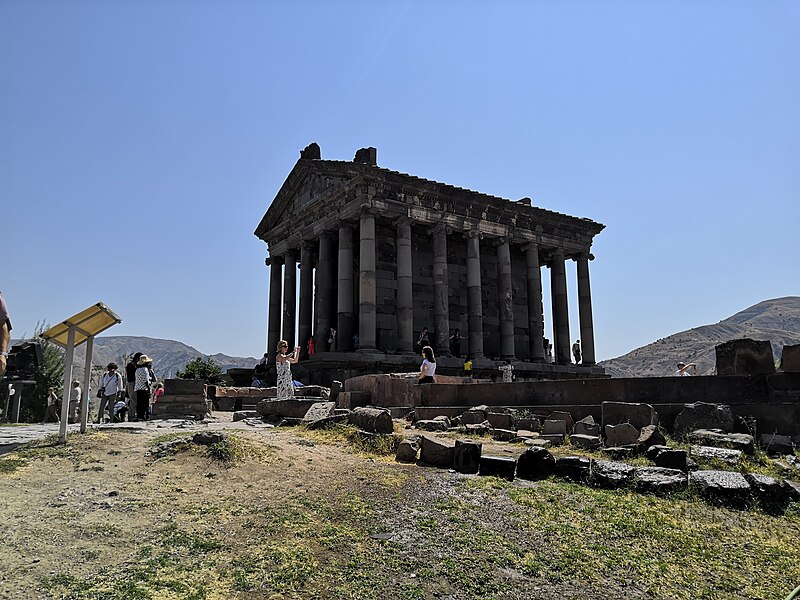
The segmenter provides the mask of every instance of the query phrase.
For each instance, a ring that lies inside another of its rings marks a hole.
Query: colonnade
[[[353,334],[359,332],[359,352],[376,352],[376,214],[364,208],[357,223],[341,222],[337,231],[325,231],[314,241],[303,241],[299,248],[300,277],[299,308],[296,296],[298,251],[294,247],[267,259],[270,271],[268,350],[272,358],[279,338],[304,347],[313,334],[317,351],[329,350],[328,337],[331,327],[337,331],[335,351],[353,351]],[[523,251],[525,256],[528,306],[529,361],[545,362],[541,266],[549,266],[555,361],[561,364],[570,364],[571,358],[565,250],[561,247],[546,247],[532,241],[520,246],[507,237],[483,240],[483,233],[471,230],[458,233],[466,237],[467,255],[468,352],[477,359],[484,356],[484,337],[481,268],[481,247],[489,242],[495,245],[497,253],[501,358],[516,358],[512,268],[512,251]],[[396,219],[397,344],[401,351],[414,352],[412,219]],[[449,315],[448,238],[454,231],[440,224],[429,229],[433,244],[433,334],[431,341],[437,354],[449,355],[450,319]],[[569,257],[576,261],[580,333],[583,365],[595,365],[595,353],[588,263],[590,256],[586,252]],[[358,286],[354,281],[354,251],[359,257]],[[357,289],[357,325],[353,306]],[[357,225],[358,245],[354,246],[354,231]],[[316,289],[313,283],[316,263]],[[545,256],[544,265],[540,264],[540,256]]]

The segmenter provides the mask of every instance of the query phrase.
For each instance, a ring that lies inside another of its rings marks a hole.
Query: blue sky
[[[16,333],[32,332],[38,319],[55,323],[99,300],[121,314],[124,322],[107,333],[180,339],[206,353],[259,356],[265,347],[268,276],[265,245],[251,234],[305,145],[317,140],[324,158],[350,160],[358,147],[376,146],[381,166],[509,198],[531,197],[537,206],[603,222],[608,228],[596,238],[591,268],[597,355],[607,359],[678,331],[719,320],[764,299],[800,294],[800,263],[797,259],[800,215],[800,2],[326,2],[168,1],[106,2],[1,0],[0,15],[0,286],[12,310]],[[568,283],[573,301],[577,287],[572,264]],[[573,338],[578,335],[575,301],[571,309]]]

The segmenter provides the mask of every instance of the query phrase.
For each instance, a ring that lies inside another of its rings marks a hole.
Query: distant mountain
[[[115,362],[123,369],[125,364],[124,357],[137,352],[142,352],[152,358],[154,371],[159,378],[171,378],[190,361],[198,357],[204,358],[208,356],[194,348],[178,341],[135,336],[100,336],[95,339],[91,364],[104,367],[111,362]],[[259,359],[251,357],[234,357],[221,354],[209,355],[221,368],[224,373],[227,369],[236,367],[253,368]],[[85,362],[85,344],[75,350],[75,367],[72,378],[81,380]]]
[[[714,374],[716,361],[715,346],[722,342],[744,338],[771,342],[775,359],[779,359],[784,345],[800,344],[800,297],[786,297],[761,302],[713,325],[706,325],[675,334],[635,350],[623,356],[598,363],[613,377],[669,376],[675,371],[677,362],[697,363],[697,374]]]

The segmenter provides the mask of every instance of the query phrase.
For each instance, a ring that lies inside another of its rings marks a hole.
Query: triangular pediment
[[[296,164],[270,205],[255,232],[257,236],[263,239],[264,234],[275,227],[320,199],[323,195],[327,195],[336,188],[342,189],[355,174],[340,170],[332,169],[322,161],[304,160],[300,159]]]

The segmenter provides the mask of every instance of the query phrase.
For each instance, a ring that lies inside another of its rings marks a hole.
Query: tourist
[[[356,332],[353,337],[353,348],[356,352],[359,349],[360,345],[360,338],[358,333]]]
[[[124,400],[120,399],[115,403],[113,407],[113,411],[112,422],[124,422],[129,411],[127,405]]]
[[[418,383],[422,384],[425,383],[434,383],[434,376],[436,369],[436,362],[433,350],[428,344],[422,348],[421,355],[423,359],[421,366]]]
[[[458,328],[457,327],[454,331],[453,335],[450,336],[450,351],[453,356],[460,357],[460,347],[462,339],[463,339]]]
[[[259,388],[263,387],[263,383],[261,379],[259,379],[257,375],[254,375],[253,379],[250,385],[250,387],[255,388]]]
[[[147,420],[149,415],[150,387],[153,382],[151,375],[152,371],[151,367],[152,363],[152,359],[146,355],[141,354],[137,362],[137,367],[135,371],[135,384],[134,388],[136,409],[134,414],[131,408],[132,421],[141,420]]]
[[[10,334],[12,327],[6,304],[1,293],[0,294],[0,379],[4,375],[7,365],[8,350],[10,342]]]
[[[156,384],[155,389],[153,393],[153,405],[164,395],[164,384],[160,382]]]
[[[466,358],[463,366],[464,372],[464,376],[467,377],[472,378],[473,374],[473,362],[470,354],[468,354]]]
[[[78,409],[82,395],[82,391],[80,387],[80,382],[76,380],[72,382],[69,396],[68,419],[68,423],[76,423],[78,420]]]
[[[135,389],[137,364],[143,353],[137,352],[132,357],[126,365],[126,373],[127,391],[129,410],[129,420],[135,420],[137,416],[136,409],[136,396]]]
[[[512,364],[510,359],[507,359],[505,363],[500,365],[498,368],[502,374],[502,383],[511,383],[513,380],[513,372],[514,368]]]
[[[268,361],[268,353],[265,352],[263,355],[262,359],[260,360],[258,364],[261,365],[266,365]]]
[[[544,338],[544,342],[545,358],[547,363],[551,363],[554,362],[554,358],[552,354],[552,350],[553,348],[551,343],[548,338]]]
[[[427,327],[423,327],[416,345],[422,348],[426,346],[430,346],[430,342],[429,335]]]
[[[677,370],[673,374],[673,376],[692,376],[692,374],[696,374],[696,363],[689,363],[677,362]],[[687,372],[691,366],[692,373]]]
[[[327,340],[329,351],[334,352],[336,351],[337,331],[331,326]]]
[[[572,352],[575,362],[575,364],[579,364],[581,361],[581,348],[580,341],[578,338],[572,346]]]
[[[113,423],[114,407],[118,399],[122,398],[124,394],[124,389],[122,377],[118,370],[118,365],[112,362],[107,365],[107,371],[103,374],[98,392],[98,396],[100,403],[97,422],[101,424],[104,420],[104,413],[107,409],[109,421]]]
[[[310,356],[314,354],[315,354],[315,341],[313,336],[311,337],[310,337],[308,341],[307,346],[308,355]]]
[[[59,400],[54,387],[49,387],[48,390],[47,404],[43,422],[47,424],[51,419],[55,422],[60,422],[58,411]]]
[[[299,360],[300,348],[297,346],[291,354],[288,353],[288,342],[285,340],[280,340],[278,344],[276,357],[277,377],[277,400],[285,400],[294,397],[294,388],[291,371],[291,364],[296,364]]]

